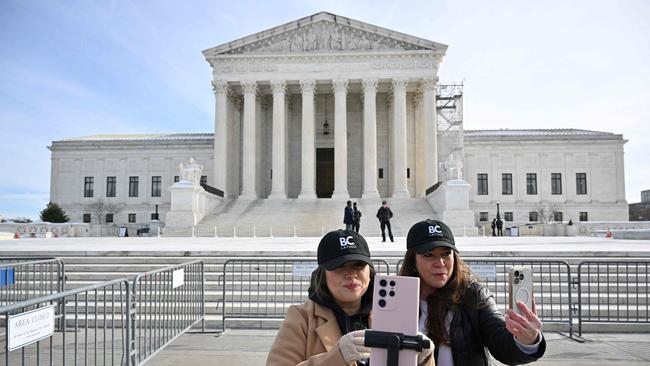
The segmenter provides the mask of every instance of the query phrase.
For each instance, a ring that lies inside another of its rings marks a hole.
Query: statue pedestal
[[[431,206],[437,218],[449,226],[455,236],[478,236],[478,229],[475,224],[474,213],[469,208],[469,196],[471,186],[466,182],[462,180],[450,180],[443,183],[435,190],[425,197]]]
[[[171,209],[167,214],[165,220],[165,228],[172,229],[191,228],[197,224],[209,213],[214,209],[221,200],[220,197],[207,193],[202,187],[186,180],[182,180],[169,187],[171,194]]]

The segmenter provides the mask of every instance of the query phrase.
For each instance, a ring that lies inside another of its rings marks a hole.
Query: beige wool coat
[[[266,362],[266,366],[348,366],[339,350],[337,343],[342,335],[335,316],[332,310],[309,300],[303,304],[291,306],[288,310],[287,314],[273,343]],[[429,361],[425,366],[435,366],[433,357],[429,357]]]

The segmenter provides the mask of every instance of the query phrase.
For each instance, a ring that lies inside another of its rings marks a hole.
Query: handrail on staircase
[[[205,191],[211,194],[218,196],[222,198],[224,197],[224,192],[215,187],[211,186],[207,184],[201,184],[201,187],[205,189]]]
[[[432,186],[426,189],[425,194],[426,195],[428,195],[432,193],[437,189],[439,188],[442,183],[442,181],[440,181],[438,182]]]

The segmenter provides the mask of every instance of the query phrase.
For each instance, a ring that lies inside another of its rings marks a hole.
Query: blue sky
[[[650,19],[650,1],[481,1],[261,1],[46,1],[0,0],[0,216],[36,218],[49,198],[50,154],[46,147],[55,139],[103,133],[213,132],[214,102],[210,84],[211,72],[200,51],[322,10],[450,45],[439,72],[440,80],[465,82],[465,129],[522,128],[579,128],[621,133],[630,140],[625,146],[627,202],[640,202],[640,190],[650,189]]]

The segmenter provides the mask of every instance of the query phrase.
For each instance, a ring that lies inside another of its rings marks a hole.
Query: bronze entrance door
[[[318,198],[331,198],[334,190],[334,148],[316,148],[316,193]]]

